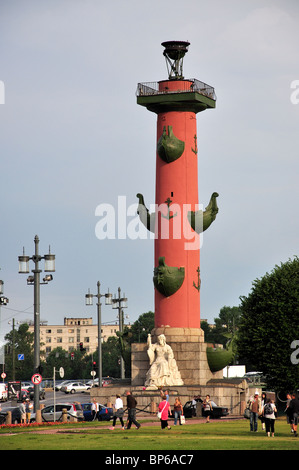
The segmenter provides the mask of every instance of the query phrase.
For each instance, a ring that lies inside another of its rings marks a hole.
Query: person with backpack
[[[273,404],[270,398],[269,397],[266,401],[265,405],[263,406],[262,415],[264,416],[266,428],[266,432],[269,438],[270,436],[270,431],[273,438],[274,437],[274,433],[275,421],[276,418],[275,413],[277,413],[277,409],[274,403]]]

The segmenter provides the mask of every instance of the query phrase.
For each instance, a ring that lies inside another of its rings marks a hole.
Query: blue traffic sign
[[[20,361],[24,360],[24,354],[18,354],[18,360]]]

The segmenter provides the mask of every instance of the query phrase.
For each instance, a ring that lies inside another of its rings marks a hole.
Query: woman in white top
[[[114,409],[113,424],[111,429],[114,430],[117,418],[119,418],[123,430],[124,430],[123,413],[124,415],[123,403],[122,398],[121,400],[120,395],[117,394],[116,396],[116,400],[114,405]]]
[[[266,431],[269,438],[270,436],[270,431],[271,433],[273,438],[274,436],[274,426],[276,417],[275,414],[277,411],[276,406],[272,403],[271,399],[267,399],[265,405],[263,406],[262,415],[263,415],[265,419]]]

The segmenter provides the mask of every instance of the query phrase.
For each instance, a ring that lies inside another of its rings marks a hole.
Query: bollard
[[[40,409],[36,411],[36,421],[38,424],[42,423],[41,411]]]
[[[156,401],[155,403],[152,399],[150,409],[151,409],[151,413],[156,414],[157,412],[157,408]]]
[[[6,419],[6,423],[4,423],[8,425],[12,424],[12,415],[11,411],[8,411],[7,414]]]
[[[64,408],[62,410],[62,421],[63,423],[67,422],[67,410],[68,409]]]

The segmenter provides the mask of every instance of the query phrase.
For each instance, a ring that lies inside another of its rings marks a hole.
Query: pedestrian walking
[[[269,438],[270,436],[270,431],[272,436],[273,437],[274,437],[274,433],[275,421],[276,418],[275,413],[277,413],[277,410],[275,404],[270,400],[272,399],[268,398],[262,410],[262,416],[263,414],[265,420],[266,432]]]
[[[161,425],[161,429],[165,429],[166,427],[170,430],[171,428],[168,423],[168,414],[170,410],[170,405],[168,401],[166,399],[166,395],[162,395],[162,400],[159,405],[159,409]]]
[[[114,410],[113,423],[111,430],[114,430],[117,418],[119,419],[123,430],[124,430],[123,413],[124,415],[123,403],[122,399],[121,399],[119,394],[117,394],[114,406]]]
[[[131,429],[132,422],[136,427],[138,429],[139,429],[141,425],[136,419],[136,412],[137,400],[132,395],[130,391],[129,390],[126,392],[127,396],[127,406],[128,412],[127,429]]]
[[[25,399],[23,399],[21,405],[19,406],[21,417],[21,423],[24,424],[26,423],[26,404]]]
[[[286,407],[284,411],[286,414],[287,423],[290,425],[291,433],[293,433],[294,432],[292,422],[292,412],[289,408],[289,407],[292,397],[290,393],[287,393],[286,396],[287,400],[286,401]]]
[[[256,392],[254,396],[250,401],[249,405],[250,415],[250,431],[253,432],[257,432],[258,428],[258,417],[261,413],[262,412],[261,405],[261,401],[259,397],[259,394]]]
[[[298,396],[296,393],[292,393],[292,398],[289,405],[290,414],[293,431],[293,435],[296,437],[298,436],[297,431],[298,422],[299,412],[299,401]]]
[[[267,397],[265,392],[263,392],[262,395],[261,402],[261,404],[262,410],[267,401]],[[260,417],[262,425],[262,430],[265,430],[265,418],[263,414],[261,414]]]
[[[181,402],[179,398],[180,397],[176,397],[173,409],[174,415],[174,425],[177,425],[177,421],[179,421],[180,426],[181,424],[181,416],[183,416],[183,407]]]
[[[92,420],[93,421],[95,421],[98,416],[99,406],[95,398],[94,398],[91,406]]]
[[[212,405],[212,403],[210,399],[210,395],[206,395],[206,397],[203,402],[204,413],[204,417],[206,417],[206,423],[209,423],[210,418],[212,410],[213,410]]]

